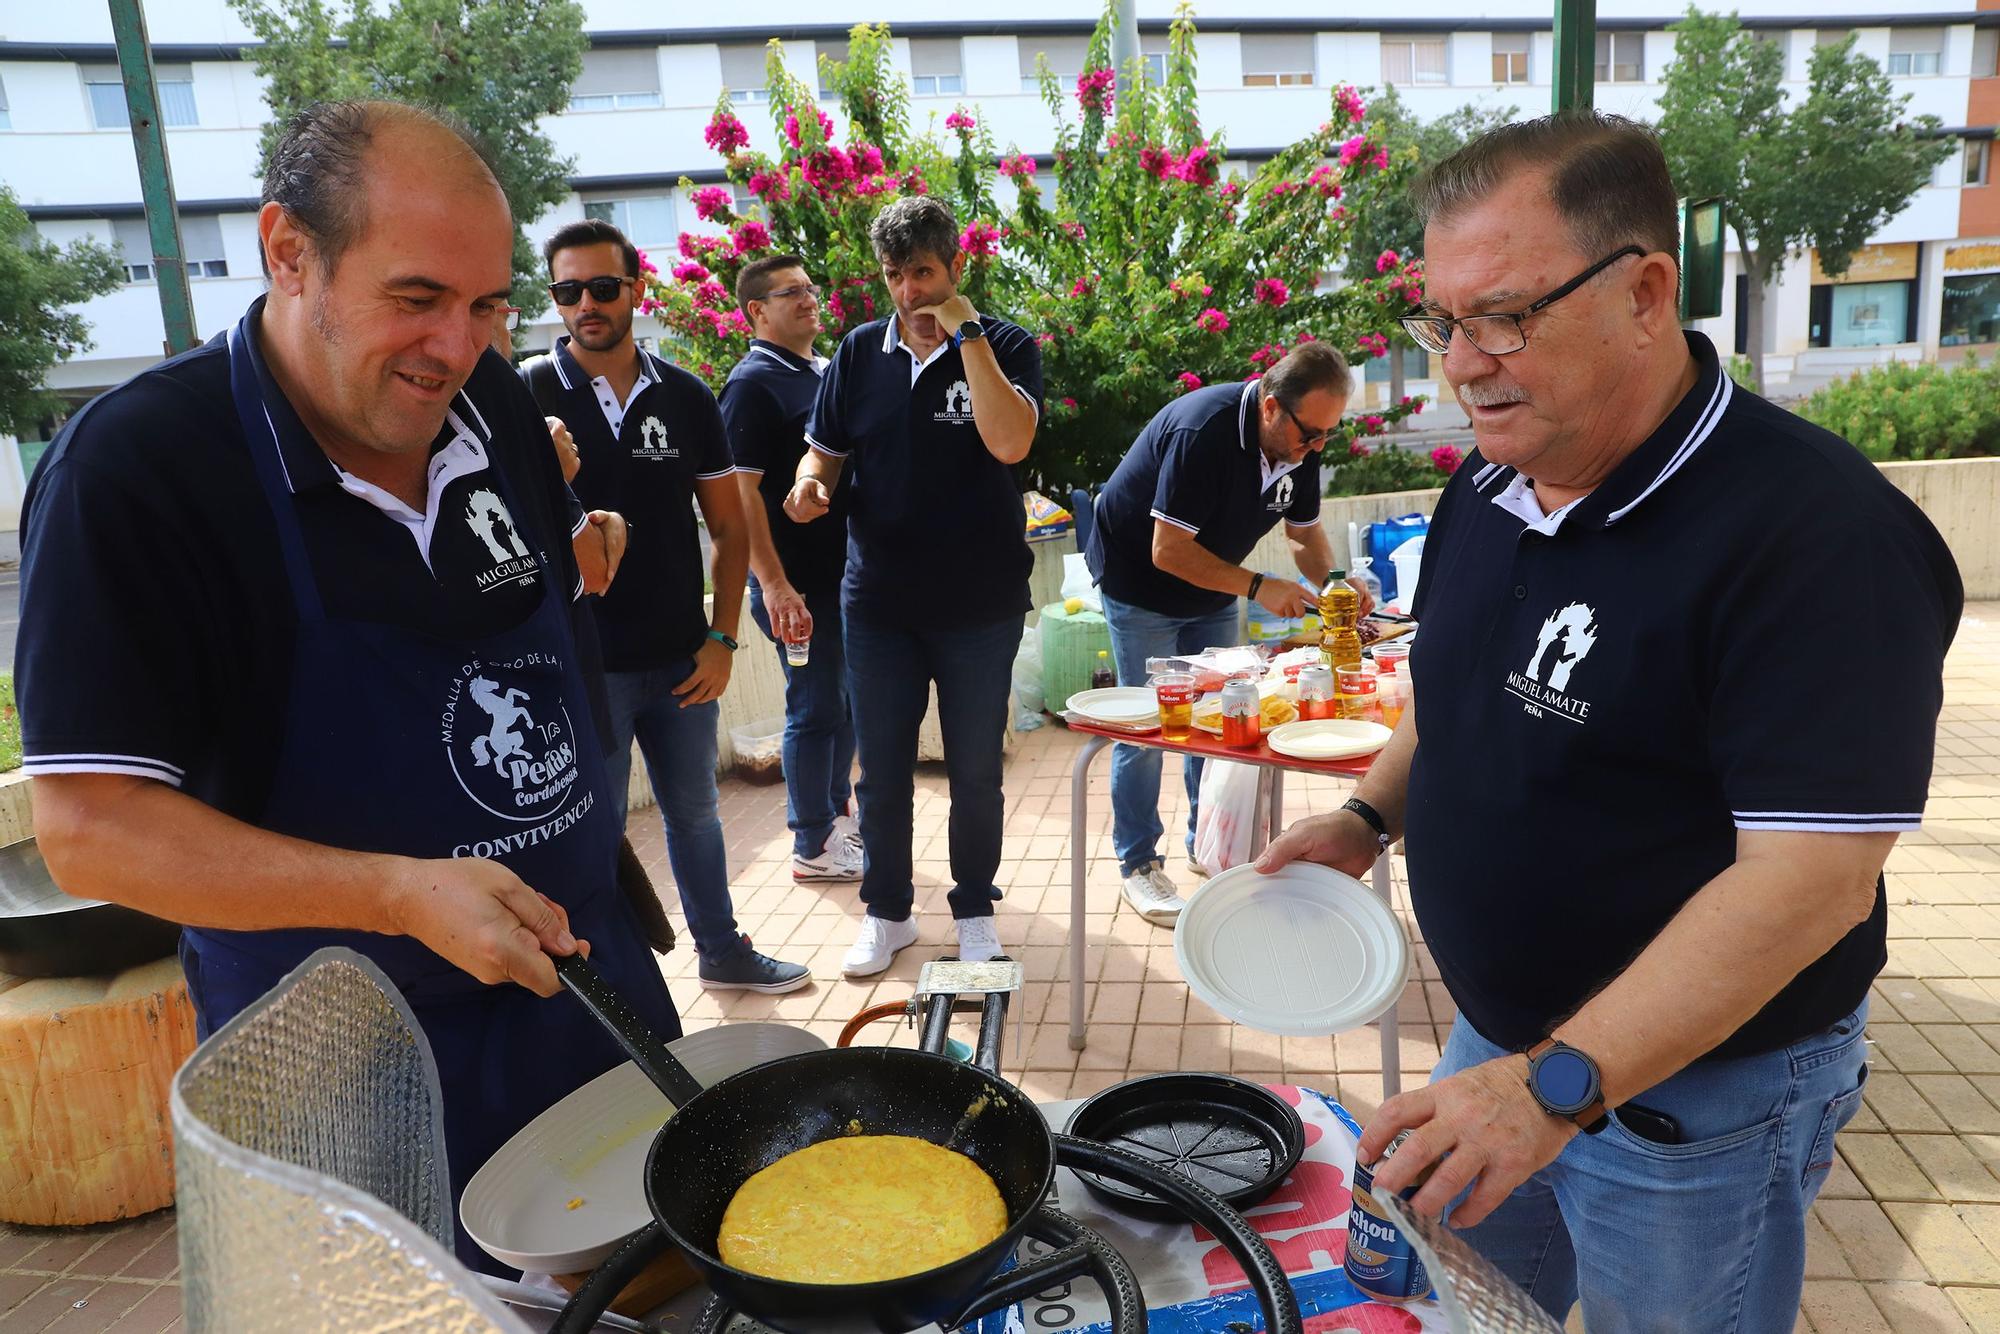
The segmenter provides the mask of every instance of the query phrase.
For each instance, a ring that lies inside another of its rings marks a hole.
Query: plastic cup
[[[1186,742],[1193,732],[1192,715],[1197,693],[1195,679],[1193,673],[1160,673],[1151,678],[1158,702],[1162,739],[1171,742]]]
[[[1373,651],[1373,658],[1379,672],[1383,674],[1401,674],[1405,669],[1404,665],[1408,659],[1410,651],[1407,646],[1395,645],[1379,645]]]
[[[804,667],[809,663],[810,639],[795,641],[786,641],[785,647],[787,665],[794,668]]]
[[[1372,667],[1365,666],[1343,666],[1335,669],[1337,699],[1340,717],[1381,721],[1382,714],[1376,672]]]

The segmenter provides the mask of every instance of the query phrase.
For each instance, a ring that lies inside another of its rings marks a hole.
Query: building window
[[[1945,30],[1940,27],[1892,29],[1886,72],[1892,76],[1935,76],[1941,72]]]
[[[929,38],[915,38],[910,41],[913,93],[919,96],[945,96],[962,94],[964,90],[961,45],[959,39]]]
[[[1615,83],[1639,83],[1645,80],[1644,33],[1611,33],[1599,32],[1596,37],[1595,64],[1595,81],[1600,84]]]
[[[1971,274],[1946,273],[1943,283],[1939,331],[1940,345],[1955,346],[2000,342],[2000,272]]]
[[[731,209],[738,217],[749,217],[753,208],[761,208],[761,199],[744,185],[731,183],[732,197]]]
[[[90,65],[81,67],[95,128],[102,130],[130,129],[130,115],[119,68],[114,65]],[[193,89],[191,65],[156,65],[155,74],[162,126],[166,128],[194,127],[199,124]]]
[[[658,195],[624,198],[600,198],[583,201],[586,218],[612,223],[638,248],[649,251],[670,249],[676,241],[678,231],[674,201],[671,196]]]
[[[591,112],[662,107],[663,103],[661,92],[656,49],[611,48],[586,51],[584,55],[582,69],[572,88],[569,108],[570,112]]]
[[[1448,82],[1446,63],[1446,39],[1441,36],[1405,36],[1385,35],[1381,38],[1382,76],[1384,83],[1394,85],[1425,84],[1443,84]]]
[[[1392,342],[1390,356],[1369,358],[1364,364],[1364,382],[1386,384],[1392,382],[1392,358],[1401,357],[1405,381],[1430,379],[1429,360],[1424,350],[1411,343]]]
[[[1911,326],[1914,309],[1914,281],[1908,280],[1815,285],[1811,292],[1811,346],[1826,348],[1850,348],[1871,347],[1915,341]]]
[[[1783,29],[1753,29],[1750,34],[1753,41],[1774,46],[1780,55],[1779,66],[1781,79],[1787,76],[1789,55],[1790,31]]]
[[[10,113],[3,81],[0,81],[0,130],[8,130],[12,128]]]
[[[1017,45],[1022,93],[1037,93],[1040,87],[1038,60],[1045,60],[1060,89],[1066,92],[1073,90],[1084,68],[1089,39],[1081,36],[1036,37],[1017,38]]]
[[[1992,141],[1982,140],[1966,140],[1962,184],[1968,186],[1984,186],[1990,182],[1990,157]]]
[[[1528,33],[1494,33],[1493,37],[1492,72],[1494,84],[1526,84],[1530,82],[1529,64],[1532,38]]]
[[[815,41],[818,76],[818,91],[821,98],[831,98],[837,96],[837,91],[831,84],[831,65],[847,63],[849,56],[850,43],[846,40],[827,39]]]
[[[1241,36],[1241,58],[1244,86],[1312,86],[1315,81],[1314,39],[1310,32],[1291,33],[1246,33]]]
[[[180,217],[181,246],[186,272],[190,279],[229,277],[229,272],[221,237],[219,218],[214,215]],[[146,218],[142,217],[113,219],[113,239],[123,253],[126,280],[133,283],[150,282],[156,279],[152,243]]]
[[[2000,29],[1983,28],[1975,30],[1971,66],[1971,78],[1989,78],[2000,74]]]
[[[1846,28],[1822,28],[1816,30],[1815,45],[1821,47],[1838,46],[1845,42],[1850,35],[1851,30]]]
[[[1141,58],[1147,82],[1156,87],[1164,85],[1171,41],[1166,35],[1141,34]]]
[[[758,44],[732,44],[720,46],[722,81],[728,89],[731,102],[746,103],[768,102],[769,98],[766,69],[767,61],[766,47]]]

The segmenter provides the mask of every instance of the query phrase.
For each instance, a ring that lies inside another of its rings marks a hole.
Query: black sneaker
[[[812,979],[808,968],[803,965],[783,962],[756,952],[747,935],[741,937],[741,947],[720,960],[700,959],[697,976],[704,989],[745,990],[768,994],[788,993],[807,985]]]

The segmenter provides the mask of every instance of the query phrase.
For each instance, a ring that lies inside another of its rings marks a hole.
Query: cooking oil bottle
[[[1331,669],[1362,663],[1362,647],[1358,632],[1360,613],[1360,596],[1346,581],[1344,570],[1334,570],[1318,597],[1321,622],[1321,654],[1323,662]]]

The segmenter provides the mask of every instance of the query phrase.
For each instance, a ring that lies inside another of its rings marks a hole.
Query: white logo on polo
[[[1575,601],[1548,615],[1538,633],[1535,648],[1523,672],[1508,672],[1504,688],[1522,701],[1529,715],[1540,718],[1551,714],[1579,724],[1587,722],[1592,703],[1569,694],[1569,684],[1574,670],[1589,655],[1600,634],[1594,608]]]
[[[669,442],[666,429],[658,417],[648,415],[641,424],[641,444],[634,452],[634,457],[655,458],[679,458],[679,450]]]
[[[469,526],[485,547],[495,563],[474,575],[476,587],[482,592],[515,583],[526,585],[534,582],[537,566],[524,542],[504,501],[493,491],[483,488],[473,491],[468,498],[464,516]]]
[[[453,773],[465,793],[485,811],[518,822],[542,821],[562,808],[580,775],[574,731],[560,697],[560,666],[551,656],[537,653],[498,663],[475,659],[463,665],[449,685],[441,714],[441,735]]]
[[[951,384],[945,393],[944,410],[933,415],[935,421],[964,422],[973,420],[969,384],[964,380],[958,380]]]
[[[1273,500],[1267,506],[1268,510],[1281,512],[1288,508],[1294,492],[1294,478],[1288,473],[1279,480]]]

